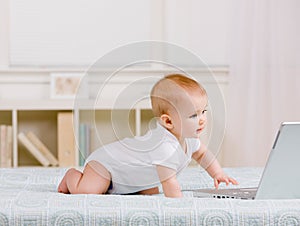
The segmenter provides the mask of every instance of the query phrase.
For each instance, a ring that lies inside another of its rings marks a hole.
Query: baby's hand
[[[217,190],[219,186],[219,185],[221,182],[225,182],[226,184],[226,186],[228,186],[230,182],[231,183],[235,185],[238,185],[238,182],[234,179],[228,176],[223,172],[219,173],[218,172],[215,176],[214,174],[213,180],[214,178],[214,185]]]

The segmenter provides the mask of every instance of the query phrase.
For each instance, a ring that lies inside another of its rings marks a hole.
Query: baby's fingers
[[[235,179],[231,178],[229,178],[229,181],[234,185],[238,185],[239,184]]]
[[[222,177],[221,179],[220,177],[218,181],[221,182],[227,183],[226,184],[226,186],[229,185],[230,182],[228,177]]]
[[[230,182],[228,178],[224,178],[226,179],[224,180],[226,184],[226,186],[228,186]]]
[[[214,178],[214,185],[217,190],[219,185],[220,181],[219,183],[218,179]]]

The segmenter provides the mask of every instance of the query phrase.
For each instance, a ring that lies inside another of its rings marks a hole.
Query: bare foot
[[[64,176],[58,187],[58,192],[66,194],[69,194],[70,193],[67,186],[66,180],[66,176]]]

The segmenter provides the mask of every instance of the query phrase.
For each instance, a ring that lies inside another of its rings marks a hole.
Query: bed
[[[300,225],[300,200],[235,200],[231,199],[225,200],[206,198],[195,198],[190,191],[184,191],[184,198],[179,199],[165,198],[162,194],[153,196],[131,195],[64,195],[56,192],[57,185],[65,173],[66,168],[16,168],[12,169],[0,169],[0,225],[100,225]],[[213,183],[205,171],[196,167],[189,167],[178,177],[183,190],[212,187]],[[226,168],[225,171],[239,181],[241,187],[257,186],[262,172],[262,168]]]

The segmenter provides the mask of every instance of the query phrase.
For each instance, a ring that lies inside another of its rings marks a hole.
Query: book
[[[79,127],[79,166],[83,166],[84,162],[85,162],[86,154],[86,124],[80,124]]]
[[[49,166],[50,164],[50,162],[43,153],[41,153],[39,149],[33,144],[23,132],[22,132],[18,134],[18,139],[26,148],[43,166]]]
[[[12,165],[12,150],[13,152],[12,143],[12,126],[8,125],[0,125],[0,167],[6,167],[4,168],[11,167]]]
[[[69,166],[76,166],[75,154],[76,150],[75,138],[73,126],[73,113],[71,112],[59,112],[57,116],[57,126],[58,132],[57,130],[58,140],[58,156],[59,166],[64,167]]]
[[[81,123],[79,126],[79,165],[82,166],[84,165],[86,159],[91,152],[91,129],[89,124]]]
[[[0,166],[3,167],[4,167],[4,166],[6,159],[6,125],[0,125]]]
[[[6,128],[6,151],[5,158],[6,158],[3,165],[1,166],[4,167],[12,167],[12,160],[13,144],[13,135],[12,126],[8,125]]]
[[[46,146],[34,133],[30,131],[26,134],[28,138],[36,147],[49,161],[52,166],[58,166],[58,160]]]

